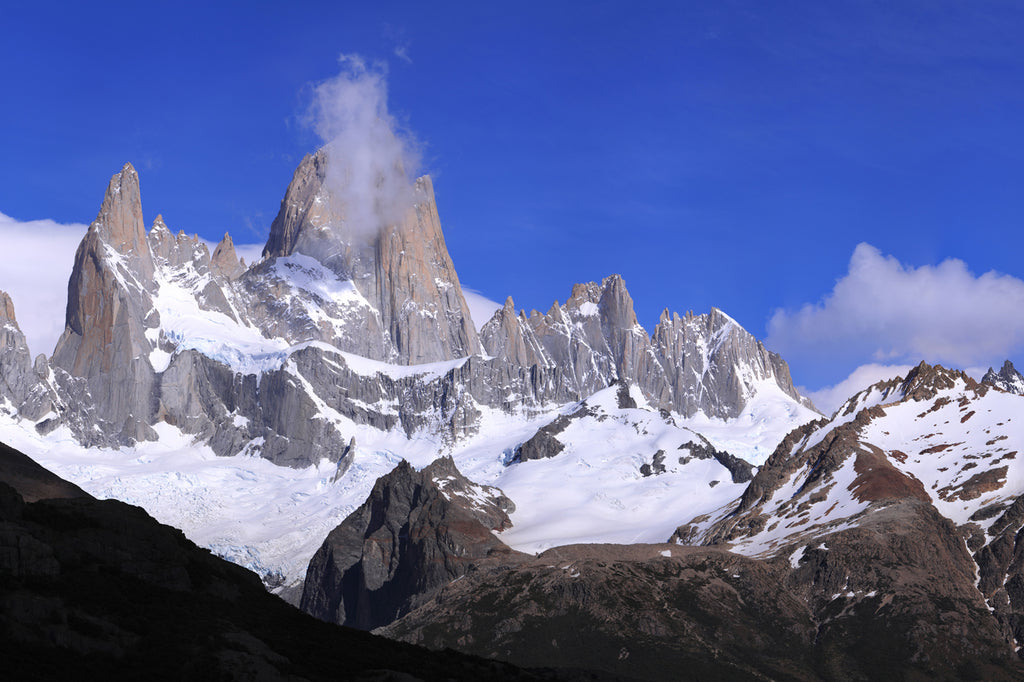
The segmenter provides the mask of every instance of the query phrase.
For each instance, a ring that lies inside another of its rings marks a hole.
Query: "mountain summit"
[[[481,347],[440,227],[432,183],[428,175],[418,179],[410,192],[414,201],[399,222],[370,229],[353,227],[346,219],[345,207],[335,196],[328,183],[329,153],[326,148],[303,158],[286,192],[263,253],[265,258],[286,258],[300,254],[311,257],[329,269],[340,280],[350,282],[365,302],[361,312],[366,316],[364,331],[384,334],[381,360],[403,364],[416,364],[448,360],[480,353]]]

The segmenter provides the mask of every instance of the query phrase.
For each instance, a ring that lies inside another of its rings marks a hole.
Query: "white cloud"
[[[3,246],[3,256],[0,260],[0,288],[11,295],[19,325],[26,336],[29,347],[33,355],[40,353],[51,354],[61,333],[64,329],[68,281],[73,267],[75,250],[88,229],[86,224],[60,224],[50,220],[19,221],[0,212],[0,236]]]
[[[797,311],[777,310],[769,322],[766,344],[797,365],[833,364],[848,366],[874,362],[895,363],[925,361],[957,367],[997,363],[1024,347],[1024,280],[991,271],[976,277],[962,260],[948,259],[935,266],[909,267],[863,242],[854,251],[847,274],[837,282],[832,292],[819,303],[806,305]]]
[[[317,85],[314,90],[307,122],[324,142],[328,153],[327,183],[337,212],[344,215],[349,234],[371,237],[382,227],[400,222],[415,201],[409,176],[416,174],[419,164],[418,145],[411,133],[403,129],[388,111],[386,69],[382,63],[367,64],[359,55],[342,55],[339,59],[341,70],[338,75]]]
[[[393,50],[395,56],[409,64],[412,64],[412,60],[408,53],[408,46],[404,45],[400,45]]]
[[[811,399],[819,410],[826,414],[830,415],[848,399],[856,393],[880,381],[906,375],[914,365],[887,365],[871,363],[857,368],[844,380],[832,386],[828,386],[815,391],[808,391],[801,387],[800,392]]]
[[[492,300],[477,291],[462,286],[463,295],[469,310],[476,329],[479,332],[483,325],[491,319],[496,311],[502,307],[502,304]]]

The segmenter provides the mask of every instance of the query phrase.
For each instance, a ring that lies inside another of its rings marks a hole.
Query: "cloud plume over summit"
[[[344,216],[349,234],[366,237],[374,235],[381,227],[399,222],[414,202],[411,178],[417,173],[419,164],[418,142],[387,110],[387,71],[382,63],[368,63],[358,55],[342,55],[339,59],[341,69],[338,75],[315,86],[305,122],[322,139],[328,154],[327,183],[338,213]]]

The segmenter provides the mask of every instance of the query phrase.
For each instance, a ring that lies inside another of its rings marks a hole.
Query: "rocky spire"
[[[143,283],[149,285],[152,281],[154,268],[147,240],[142,211],[138,175],[131,163],[126,163],[120,172],[112,176],[99,212],[90,229],[95,228],[101,241],[110,246],[118,253],[131,258]]]
[[[234,248],[233,240],[227,232],[225,232],[223,239],[219,242],[215,249],[211,258],[210,269],[215,275],[231,279],[235,279],[244,272],[244,268],[240,262]]]
[[[69,283],[65,330],[57,343],[52,362],[73,376],[85,378],[99,416],[121,432],[118,442],[127,443],[156,437],[148,425],[152,411],[151,398],[154,373],[148,358],[153,346],[145,331],[159,326],[159,316],[154,308],[151,293],[155,291],[154,264],[143,223],[138,178],[133,166],[126,164],[121,172],[112,177],[96,220],[91,224],[77,250]]]
[[[417,180],[412,192],[414,201],[398,224],[381,226],[375,231],[358,230],[346,223],[344,206],[338,205],[327,185],[327,150],[305,157],[296,172],[283,200],[263,253],[268,259],[302,254],[314,258],[344,280],[350,280],[362,296],[377,313],[393,357],[384,358],[404,364],[416,364],[451,359],[481,352],[482,348],[442,233],[431,180],[425,176]]]
[[[512,297],[508,297],[504,304],[482,328],[480,334],[481,342],[486,353],[493,357],[504,359],[513,364],[525,367],[530,367],[536,365],[547,366],[549,362],[526,321],[526,317],[517,316]]]
[[[29,419],[36,420],[48,413],[52,406],[51,396],[34,370],[26,339],[16,320],[14,304],[10,296],[5,291],[0,291],[0,412],[5,407],[5,400],[8,408]]]

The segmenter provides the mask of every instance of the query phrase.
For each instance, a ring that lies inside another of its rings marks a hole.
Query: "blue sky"
[[[420,141],[423,172],[431,172],[448,244],[462,282],[493,299],[512,295],[519,307],[543,309],[566,297],[573,283],[621,272],[649,331],[663,307],[680,312],[722,308],[789,360],[796,382],[813,389],[837,383],[862,364],[911,364],[922,358],[963,366],[993,364],[1024,349],[1024,277],[1020,231],[1024,207],[1024,10],[1014,2],[929,2],[503,3],[215,3],[76,3],[6,7],[0,31],[0,150],[0,213],[15,221],[88,223],[96,214],[108,177],[130,160],[140,172],[147,224],[160,212],[170,226],[216,241],[227,229],[238,243],[263,242],[297,161],[320,143],[304,120],[315,85],[338,74],[341,53],[386,64],[389,111]],[[979,344],[968,324],[947,323],[967,310]]]

